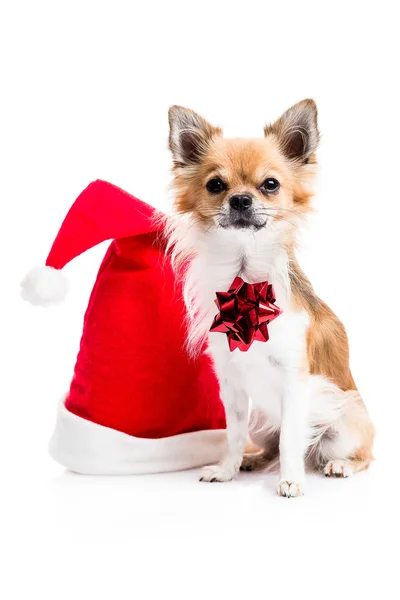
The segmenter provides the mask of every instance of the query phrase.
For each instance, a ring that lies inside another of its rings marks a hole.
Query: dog
[[[322,471],[326,476],[346,477],[369,466],[373,458],[374,428],[350,372],[348,342],[344,326],[333,312],[316,294],[296,259],[296,240],[300,224],[312,210],[313,185],[316,173],[316,152],[319,140],[317,108],[314,100],[306,99],[289,108],[277,121],[265,127],[263,139],[225,139],[221,130],[190,109],[172,105],[169,111],[169,145],[173,159],[174,212],[168,223],[169,249],[172,263],[183,279],[184,297],[188,315],[187,351],[194,357],[207,344],[219,382],[226,414],[227,432],[226,452],[219,464],[203,467],[201,481],[212,482],[229,482],[241,468],[246,470],[265,469],[276,461],[280,466],[280,479],[276,490],[282,497],[296,497],[304,494],[306,468]],[[209,331],[216,312],[215,302],[216,292],[226,292],[237,276],[249,283],[268,282],[274,286],[276,304],[283,312],[268,325],[269,339],[266,343],[254,342],[245,353],[237,349],[231,352],[225,335]],[[256,453],[244,454],[248,433],[252,442],[259,449]],[[248,419],[250,398],[252,410]]]

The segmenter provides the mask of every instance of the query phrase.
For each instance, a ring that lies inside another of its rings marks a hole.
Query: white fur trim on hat
[[[55,430],[49,445],[50,456],[69,470],[83,474],[105,475],[157,473],[182,470],[216,463],[223,457],[226,441],[226,430],[206,430],[186,433],[160,439],[138,438],[92,422],[78,416],[67,410],[64,398],[59,405]]]
[[[29,271],[21,283],[21,295],[23,299],[37,306],[47,306],[53,304],[62,302],[66,296],[68,291],[68,281],[62,271],[49,266],[35,267]]]

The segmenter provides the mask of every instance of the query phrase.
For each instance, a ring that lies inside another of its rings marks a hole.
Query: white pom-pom
[[[21,283],[21,295],[23,299],[37,306],[49,306],[49,305],[62,302],[66,296],[68,291],[68,281],[62,271],[48,266],[36,267],[29,271]]]

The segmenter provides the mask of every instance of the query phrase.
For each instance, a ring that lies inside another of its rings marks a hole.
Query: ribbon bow
[[[214,301],[219,309],[219,313],[215,317],[209,332],[218,332],[227,334],[229,347],[231,352],[237,348],[241,351],[248,351],[254,340],[265,342],[269,340],[268,324],[282,313],[281,309],[274,304],[276,300],[273,288],[267,281],[255,284],[245,283],[241,277],[236,277],[227,292],[216,292],[217,299]]]

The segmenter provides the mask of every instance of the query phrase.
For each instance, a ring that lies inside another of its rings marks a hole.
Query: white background
[[[0,542],[4,547],[0,588],[3,599],[36,598],[235,598],[257,593],[259,597],[370,598],[395,593],[398,563],[399,507],[399,318],[398,281],[399,243],[399,163],[398,21],[395,2],[256,2],[252,1],[146,2],[24,2],[2,0],[0,17],[1,71],[0,117],[1,337],[0,461],[2,489]],[[351,341],[351,363],[355,378],[377,426],[376,461],[371,470],[345,482],[309,475],[306,497],[288,501],[274,495],[275,476],[242,475],[232,484],[197,484],[197,472],[135,477],[84,477],[66,473],[46,454],[59,396],[68,388],[78,347],[84,311],[106,245],[90,251],[65,269],[72,287],[64,306],[47,310],[35,309],[19,300],[18,282],[31,266],[43,263],[59,226],[73,200],[92,179],[105,178],[154,205],[167,209],[170,158],[167,149],[167,108],[174,103],[193,107],[232,136],[261,136],[264,123],[275,118],[295,101],[311,96],[318,102],[322,135],[319,186],[315,205],[319,212],[304,236],[301,260],[317,291],[344,320]]]

